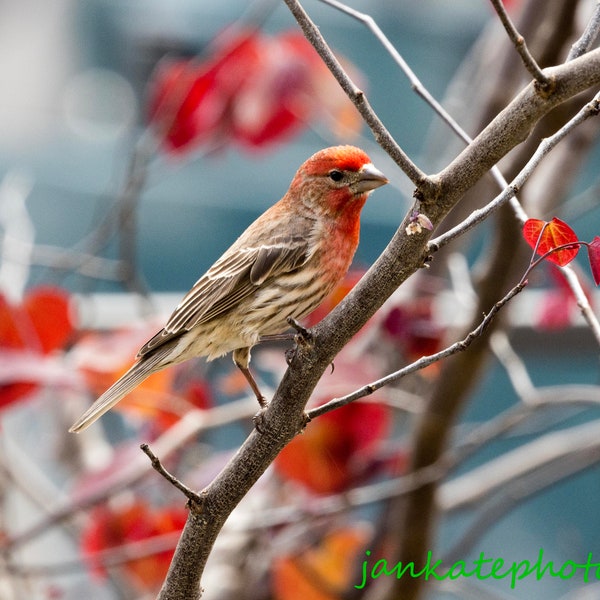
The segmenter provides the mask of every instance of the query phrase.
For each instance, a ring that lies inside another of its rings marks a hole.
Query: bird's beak
[[[356,193],[363,193],[371,191],[388,183],[388,178],[371,163],[364,164],[358,172],[358,180],[352,185]]]

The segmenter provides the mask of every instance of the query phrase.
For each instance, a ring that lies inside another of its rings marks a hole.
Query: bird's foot
[[[259,392],[257,393],[256,394],[256,398],[261,409],[262,410],[266,409],[269,403],[266,397]]]
[[[256,429],[259,434],[264,434],[266,430],[266,421],[265,416],[266,410],[266,406],[260,409],[254,416],[252,420]]]

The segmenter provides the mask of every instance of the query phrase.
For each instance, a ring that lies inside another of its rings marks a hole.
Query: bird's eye
[[[343,172],[339,170],[335,169],[334,169],[329,172],[329,177],[332,181],[337,182],[341,181],[343,178]]]

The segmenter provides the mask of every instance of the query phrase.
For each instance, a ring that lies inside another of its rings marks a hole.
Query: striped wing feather
[[[182,300],[169,319],[165,327],[144,345],[138,353],[138,357],[143,356],[172,339],[190,330],[194,327],[226,313],[250,295],[269,278],[291,272],[302,266],[309,259],[307,239],[299,237],[260,247],[238,249],[224,254],[194,286]]]

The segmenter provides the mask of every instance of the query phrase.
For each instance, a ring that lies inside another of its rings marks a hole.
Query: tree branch
[[[542,90],[546,91],[550,90],[551,82],[541,69],[531,54],[524,38],[517,30],[514,24],[507,13],[501,0],[490,0],[500,19],[509,37],[513,43],[525,66],[528,71],[538,84]]]
[[[293,15],[296,19],[305,36],[315,49],[362,116],[365,122],[371,129],[377,142],[395,161],[415,185],[424,185],[426,176],[399,146],[371,107],[364,93],[354,83],[346,73],[314,23],[297,0],[284,0]]]
[[[514,297],[523,290],[527,281],[523,281],[514,287],[500,300],[496,303],[484,317],[478,326],[467,334],[464,338],[454,343],[442,350],[432,355],[424,356],[401,369],[364,386],[348,395],[334,399],[307,412],[307,417],[311,420],[330,411],[348,404],[354,401],[368,396],[385,386],[395,382],[410,374],[427,367],[436,362],[459,352],[465,351],[486,329],[498,312]]]
[[[566,60],[569,61],[589,51],[597,38],[600,31],[600,0],[596,0],[596,5],[592,15],[583,33],[577,41],[573,45]]]

